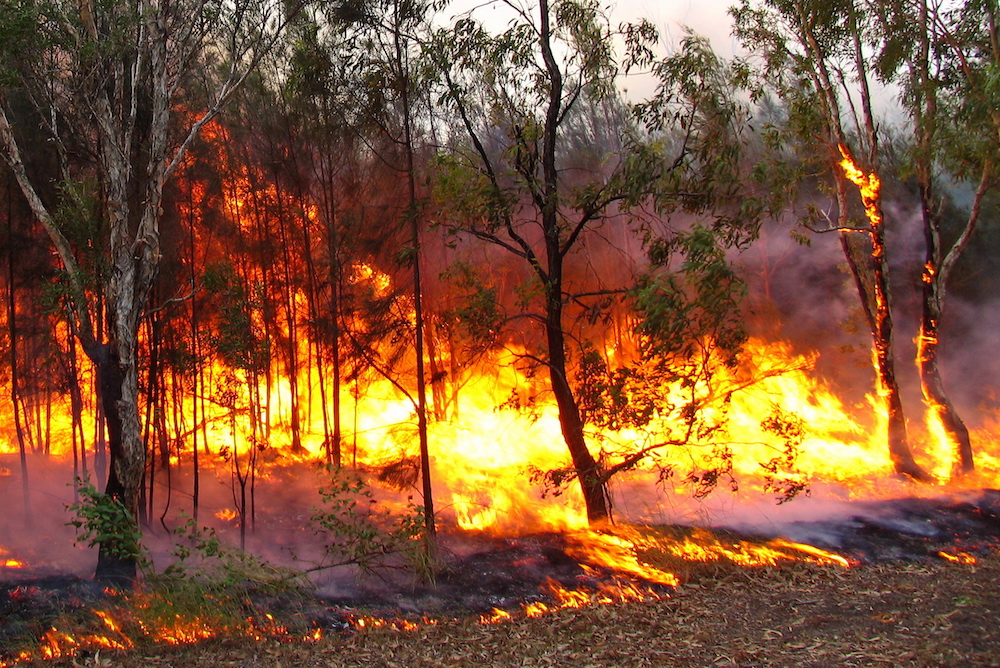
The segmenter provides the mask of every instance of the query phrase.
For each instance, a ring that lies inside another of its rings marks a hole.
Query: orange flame
[[[468,531],[513,532],[543,529],[567,532],[567,553],[593,569],[607,569],[663,587],[677,586],[677,575],[641,561],[640,552],[654,548],[679,559],[757,566],[803,561],[840,567],[855,565],[849,558],[808,545],[776,540],[761,544],[723,538],[704,530],[692,530],[682,537],[659,537],[620,527],[613,533],[589,531],[583,502],[576,489],[541,501],[525,470],[565,469],[569,465],[557,408],[544,381],[524,361],[531,351],[510,341],[469,369],[447,371],[458,359],[445,336],[431,332],[437,363],[443,370],[434,381],[447,385],[445,393],[431,393],[430,439],[438,505],[453,525]],[[795,486],[821,482],[843,498],[895,495],[904,483],[889,480],[893,467],[879,435],[886,417],[875,396],[852,406],[811,372],[819,353],[800,353],[788,343],[751,338],[737,368],[718,367],[714,375],[734,391],[725,394],[729,412],[724,426],[707,441],[661,451],[622,483],[627,495],[633,480],[649,489],[661,470],[696,470],[710,467],[710,445],[730,445],[732,469],[743,490],[764,493],[775,483]],[[160,401],[166,431],[178,437],[169,454],[173,466],[190,466],[192,429],[201,428],[213,454],[199,462],[219,473],[267,447],[256,472],[258,482],[267,479],[267,466],[322,458],[326,446],[324,425],[332,400],[316,390],[323,381],[314,365],[302,364],[289,371],[281,355],[272,355],[267,369],[256,376],[210,356],[203,371],[205,396],[193,397],[190,378],[167,376]],[[361,374],[337,388],[346,443],[361,468],[377,469],[417,455],[411,383]],[[274,186],[254,187],[263,176],[242,167],[225,177],[223,215],[250,236],[271,225],[252,198],[276,199]],[[545,586],[555,602],[524,604],[523,615],[535,616],[561,608],[666,595],[628,582],[591,591],[571,591],[552,581]],[[292,340],[303,361],[318,353],[304,288],[292,285],[282,307],[285,317],[271,324],[271,339]],[[53,630],[45,638],[44,656],[61,656],[77,647],[127,646],[120,621],[98,612],[110,636],[76,637]],[[219,634],[209,620],[178,618],[141,631],[163,643],[188,643]],[[856,166],[846,146],[840,146],[844,174],[858,186],[871,226],[883,224],[879,209],[880,179]],[[344,269],[346,283],[382,298],[393,297],[393,279],[373,261],[356,261]],[[52,407],[51,438],[54,456],[69,458],[74,437],[69,397],[57,397]],[[589,430],[591,452],[603,462],[615,446],[636,447],[644,436],[632,430]],[[691,485],[682,480],[644,507],[637,501],[630,514],[646,520],[690,497]],[[84,390],[83,433],[97,434],[94,372],[87,368],[80,379]],[[978,476],[971,484],[996,486],[1000,463],[984,452]],[[354,627],[416,628],[416,622],[362,617],[351,620]],[[774,460],[788,445],[794,451],[793,467],[765,475],[762,465]],[[603,348],[609,361],[628,358],[629,342],[607,340]],[[193,204],[182,204],[184,216],[198,217],[201,183],[191,180]],[[248,630],[252,636],[285,633],[271,619]],[[394,305],[402,323],[413,319],[412,303],[402,295]],[[307,224],[318,224],[319,210],[312,202],[300,202]],[[303,452],[291,452],[293,418],[299,418]],[[800,420],[801,430],[771,428],[779,415]],[[231,508],[211,508],[216,518],[230,522],[240,515]],[[0,549],[0,563],[7,568],[22,568],[24,563]],[[227,141],[223,128],[207,126],[207,141]],[[510,618],[511,612],[496,610],[484,616],[484,624]],[[66,347],[74,340],[63,323],[55,336]],[[358,333],[370,324],[354,314],[347,323]],[[0,440],[0,454],[16,453],[13,439]],[[4,413],[0,432],[12,431],[13,417]],[[981,441],[992,444],[999,429],[995,424]],[[264,328],[263,315],[255,312],[250,327]],[[677,396],[679,387],[657,388],[665,396]],[[942,558],[961,561],[966,553],[942,554]],[[926,266],[923,281],[933,280],[934,267]],[[16,475],[10,468],[0,465],[0,476]],[[921,456],[935,457],[932,444]],[[293,325],[303,329],[293,338]],[[909,489],[907,493],[937,493]]]
[[[881,184],[879,177],[875,172],[866,174],[857,166],[848,149],[845,145],[839,143],[838,147],[842,157],[840,165],[848,179],[858,187],[866,213],[873,227],[878,227],[883,221],[877,206]]]
[[[520,604],[520,614],[527,618],[535,618],[566,609],[577,609],[597,605],[607,605],[641,601],[658,600],[668,597],[666,593],[629,582],[616,581],[611,583],[601,583],[596,590],[584,589],[569,589],[549,577],[543,585],[543,592],[553,599],[552,603],[537,601]],[[479,620],[482,625],[500,624],[515,619],[510,611],[494,608],[488,613],[481,615]]]
[[[498,608],[493,608],[489,613],[481,615],[480,619],[480,623],[485,625],[501,623],[512,620],[512,615],[508,612]]]
[[[10,556],[10,551],[0,546],[0,563],[3,567],[8,568],[19,569],[24,568],[25,564],[22,560]]]
[[[229,522],[234,520],[238,518],[239,514],[236,510],[225,508],[215,513],[215,516],[219,519]]]
[[[540,529],[570,531],[587,528],[586,512],[577,490],[543,500],[525,472],[531,467],[543,470],[566,469],[569,465],[556,406],[542,379],[522,362],[530,351],[509,342],[502,351],[486,354],[475,367],[452,373],[447,370],[457,357],[443,335],[430,333],[443,392],[431,394],[430,436],[433,474],[445,520],[467,530],[514,532]],[[690,471],[709,468],[711,447],[723,442],[731,451],[733,471],[743,491],[765,492],[772,486],[798,487],[818,483],[836,488],[836,494],[849,498],[890,495],[900,490],[901,483],[887,481],[893,466],[877,434],[883,431],[884,410],[874,396],[857,405],[849,405],[811,372],[818,354],[796,352],[789,343],[750,339],[737,370],[718,368],[716,376],[738,390],[725,394],[729,409],[724,430],[713,434],[711,443],[664,449],[630,477],[651,487],[660,470]],[[272,355],[269,368],[255,376],[211,357],[203,371],[206,397],[192,397],[189,378],[167,377],[161,397],[165,431],[178,437],[169,454],[173,465],[190,466],[192,425],[199,424],[199,444],[203,451],[207,440],[213,456],[200,458],[200,465],[221,471],[245,461],[266,446],[267,455],[255,461],[257,481],[267,479],[269,469],[292,461],[321,459],[327,446],[325,427],[333,400],[316,389],[324,382],[314,365],[302,364],[293,371],[296,389],[281,355]],[[416,457],[414,406],[404,390],[413,392],[408,380],[399,385],[368,373],[337,389],[344,432],[345,461],[357,460],[360,467],[374,469]],[[285,317],[272,324],[271,339],[291,339],[289,319],[302,329],[296,335],[299,356],[306,361],[317,354],[304,290],[290,285]],[[241,168],[223,177],[227,201],[223,213],[237,223],[249,221],[247,197],[274,197],[274,193],[248,186],[265,177]],[[775,413],[799,419],[804,427],[794,446],[794,466],[765,475],[763,467],[785,449],[784,437],[765,427]],[[394,292],[391,277],[370,260],[345,267],[345,281],[387,298]],[[882,224],[876,208],[881,183],[875,173],[866,174],[851,161],[847,147],[840,146],[845,172],[860,189],[872,225]],[[594,456],[605,461],[613,448],[639,448],[645,435],[627,430],[591,430],[587,437]],[[69,398],[61,397],[52,405],[52,454],[69,458],[73,431]],[[680,476],[672,488],[660,493],[659,505],[633,509],[632,516],[646,521],[664,507],[677,507],[693,488]],[[84,434],[96,434],[93,371],[84,374]],[[976,484],[990,485],[1000,468],[985,452]],[[610,361],[628,357],[629,341],[608,340],[604,348]],[[205,130],[206,141],[225,143],[224,129],[213,124]],[[312,225],[320,213],[313,202],[300,202],[302,214]],[[220,520],[231,521],[239,514],[231,508],[210,508]],[[412,319],[412,305],[402,296],[396,306],[402,317]],[[292,452],[292,425],[298,418],[301,452]],[[366,330],[361,316],[352,316],[348,324],[360,333]],[[199,202],[185,203],[185,215],[199,216]],[[16,452],[12,442],[0,440],[0,453]],[[62,325],[57,334],[63,344],[71,340],[70,332]],[[678,387],[661,387],[663,396],[676,396]],[[217,456],[225,444],[229,459]],[[259,232],[269,221],[255,221]]]
[[[977,557],[966,552],[949,553],[944,551],[939,551],[937,555],[947,560],[955,563],[959,563],[973,565],[979,562],[978,561]]]

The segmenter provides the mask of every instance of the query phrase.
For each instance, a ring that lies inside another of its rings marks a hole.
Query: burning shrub
[[[783,444],[781,454],[759,465],[765,472],[765,491],[779,493],[778,504],[790,501],[801,493],[809,494],[809,488],[802,473],[796,466],[799,450],[805,435],[805,426],[801,417],[783,411],[776,407],[771,415],[761,422],[762,429],[779,437]]]
[[[281,599],[286,604],[302,598],[309,588],[307,579],[297,571],[279,567],[245,551],[227,546],[218,537],[214,530],[202,527],[190,519],[173,531],[177,540],[172,551],[175,560],[158,573],[150,573],[133,603],[138,608],[135,614],[143,628],[170,629],[184,622],[186,630],[178,630],[178,640],[164,639],[168,642],[183,642],[185,637],[197,638],[197,629],[210,629],[213,636],[221,631],[247,631],[258,615],[256,611],[259,603]]]

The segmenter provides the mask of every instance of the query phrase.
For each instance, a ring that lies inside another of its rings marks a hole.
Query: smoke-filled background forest
[[[389,521],[411,542],[458,530],[510,533],[597,527],[609,519],[657,523],[769,523],[831,509],[825,503],[996,486],[997,458],[998,131],[996,6],[990,3],[745,2],[731,10],[744,56],[727,61],[691,32],[666,42],[648,22],[617,25],[600,4],[578,0],[503,3],[503,21],[411,0],[213,4],[188,0],[174,3],[8,3],[3,6],[1,231],[0,388],[0,556],[74,572],[94,568],[84,545],[99,546],[98,573],[115,580],[135,577],[140,538],[152,545],[187,520],[230,530],[230,539],[268,556],[362,564],[371,554],[349,554],[350,517]],[[87,511],[120,508],[119,525]],[[73,551],[73,518],[87,532]]]

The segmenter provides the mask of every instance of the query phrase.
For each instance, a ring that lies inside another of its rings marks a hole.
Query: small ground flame
[[[849,567],[857,565],[856,561],[843,556],[814,546],[777,539],[759,542],[732,537],[706,529],[694,528],[657,529],[632,529],[627,538],[638,554],[647,553],[655,556],[657,563],[665,559],[676,559],[687,562],[728,562],[745,567],[775,566],[795,562],[804,562],[827,566]]]
[[[597,588],[568,589],[554,579],[547,579],[541,590],[550,602],[534,601],[520,604],[520,612],[523,617],[536,618],[562,610],[583,608],[596,605],[610,605],[663,599],[669,596],[667,592],[617,579],[612,582],[601,583]],[[514,612],[494,607],[491,611],[480,616],[479,620],[482,625],[500,624],[514,619]]]
[[[940,551],[936,554],[944,559],[952,562],[973,565],[978,563],[978,558],[975,556],[966,552],[961,552],[949,553],[944,551]]]
[[[10,551],[0,546],[0,564],[5,568],[19,569],[24,568],[25,565],[23,561],[10,556]]]

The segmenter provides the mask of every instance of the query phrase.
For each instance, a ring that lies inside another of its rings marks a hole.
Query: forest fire
[[[57,1],[23,11],[0,7],[12,43],[0,56],[0,155],[3,159],[0,356],[0,641],[27,637],[36,647],[0,651],[0,666],[91,651],[194,643],[221,635],[306,642],[384,627],[406,632],[462,616],[487,626],[584,607],[664,600],[702,572],[775,568],[844,569],[901,556],[972,566],[1000,540],[1000,426],[990,327],[943,323],[945,284],[996,181],[994,146],[996,118],[977,71],[997,39],[972,38],[984,17],[923,7],[922,23],[957,35],[881,59],[888,91],[897,88],[913,133],[898,132],[899,161],[886,160],[872,106],[867,55],[898,23],[919,32],[907,5],[893,21],[870,26],[852,11],[817,17],[773,3],[733,8],[733,19],[769,72],[716,57],[707,41],[690,34],[666,55],[651,24],[612,26],[596,2],[528,2],[504,29],[479,25],[476,8],[449,27],[424,3],[363,3],[335,19],[307,3],[73,3]],[[968,312],[987,313],[1000,276],[991,253],[980,252],[960,289]],[[637,71],[656,80],[647,99],[632,101],[612,84]],[[941,219],[968,210],[968,225],[942,253]],[[952,153],[939,145],[982,128],[994,133]],[[938,361],[969,381],[949,397]],[[943,100],[976,97],[957,114]],[[930,76],[932,58],[954,77]]]
[[[567,532],[567,556],[621,575],[617,580],[572,589],[550,578],[538,590],[543,600],[522,601],[516,608],[494,608],[481,614],[481,624],[498,624],[516,616],[535,617],[568,608],[651,600],[664,597],[680,582],[675,573],[642,562],[636,555],[652,549],[687,563],[725,562],[751,568],[799,561],[839,567],[855,565],[855,558],[803,543],[781,540],[757,544],[695,528],[680,535],[639,535],[619,526],[613,533],[586,531],[587,518],[572,488],[556,498],[539,498],[539,491],[526,480],[525,470],[564,465],[555,407],[537,399],[534,380],[518,367],[516,353],[481,364],[489,372],[468,374],[462,388],[461,409],[429,426],[435,449],[433,468],[442,516],[464,531],[499,535],[542,530]],[[873,435],[878,429],[854,416],[853,410],[809,375],[815,358],[793,354],[787,344],[751,340],[745,358],[756,374],[736,369],[727,383],[740,389],[729,396],[728,438],[742,446],[732,452],[732,473],[745,493],[775,495],[817,483],[842,486],[839,493],[862,499],[893,496],[908,486],[890,478],[892,463]],[[211,502],[224,505],[212,513],[221,522],[252,527],[256,518],[301,511],[268,507],[277,477],[300,461],[325,459],[320,406],[301,406],[300,453],[281,446],[290,442],[287,385],[261,378],[255,390],[247,379],[226,386],[229,396],[195,406],[193,397],[169,409],[163,423],[180,433],[196,410],[209,444],[224,444],[216,454],[201,457],[204,512]],[[159,618],[148,622],[94,610],[103,630],[70,633],[49,629],[36,650],[13,659],[56,658],[99,649],[127,649],[141,642],[184,644],[235,632],[248,637],[311,641],[323,636],[322,628],[291,632],[280,626],[251,620],[240,630],[195,617]],[[387,380],[371,380],[363,393],[345,391],[340,404],[353,419],[348,459],[375,472],[390,470],[413,457],[412,407]],[[436,621],[360,615],[345,618],[351,629],[391,627],[405,632]],[[173,492],[189,489],[191,452],[182,447],[169,448]],[[59,421],[70,409],[55,402],[50,428],[52,443],[75,443],[73,423]],[[665,467],[689,466],[707,468],[714,453],[691,448]],[[625,485],[630,490],[648,489],[659,468],[634,471]],[[505,396],[534,396],[529,414],[497,407]],[[256,502],[232,500],[248,472],[254,479]],[[636,521],[657,518],[655,506],[637,506],[622,504]],[[939,551],[939,557],[962,564],[975,564],[976,556],[964,551]],[[695,483],[681,482],[669,493],[673,504],[690,497]],[[792,468],[760,466],[793,452]],[[600,434],[600,441],[618,442],[631,438],[624,432]],[[204,371],[209,379],[233,373],[220,365]],[[21,568],[23,563],[0,552],[5,568]],[[80,460],[94,462],[97,452],[80,448]],[[946,467],[950,452],[927,451],[925,457],[940,457]],[[52,448],[49,457],[70,459],[73,453]],[[163,499],[162,475],[153,490]],[[989,464],[979,467],[981,476],[992,475]],[[269,432],[266,449],[254,444]],[[176,390],[167,386],[166,396],[177,396]],[[85,432],[95,428],[84,419]],[[206,491],[206,479],[217,491]]]
[[[174,490],[194,497],[184,512],[199,514],[204,473],[230,487],[237,504],[209,509],[218,519],[247,527],[255,522],[257,485],[296,461],[337,461],[377,472],[392,484],[413,483],[416,436],[411,380],[400,381],[413,370],[394,340],[361,345],[381,324],[360,310],[336,323],[350,343],[339,354],[349,363],[338,387],[331,386],[333,369],[315,320],[317,304],[308,284],[283,283],[253,264],[250,249],[230,253],[231,267],[212,264],[213,241],[192,236],[187,270],[211,276],[201,297],[190,300],[189,327],[213,327],[235,339],[204,353],[205,360],[192,369],[175,367],[158,375],[149,391],[147,434],[153,434],[145,504],[150,517]],[[636,461],[626,485],[649,485],[667,472],[680,474],[664,492],[674,502],[701,493],[701,483],[738,480],[742,492],[792,496],[816,483],[839,486],[838,494],[854,498],[889,497],[906,488],[889,480],[894,462],[879,442],[885,426],[884,410],[872,395],[860,405],[849,405],[812,373],[819,352],[796,352],[790,343],[756,337],[749,339],[733,369],[719,364],[712,371],[714,386],[699,400],[710,424],[719,411],[712,441],[691,440]],[[459,349],[470,346],[444,309],[429,330],[430,404],[433,478],[447,519],[466,531],[580,530],[589,524],[575,489],[538,501],[538,489],[524,472],[560,470],[567,466],[558,408],[532,360],[535,353],[513,340],[477,351],[475,360],[462,360]],[[178,204],[181,220],[204,216],[213,206],[249,240],[274,241],[268,226],[292,224],[283,218],[299,210],[302,240],[322,233],[317,206],[304,194],[285,192],[265,174],[242,163],[223,179],[216,200],[194,176],[183,183],[188,195]],[[107,455],[97,407],[95,373],[82,365],[71,369],[73,393],[45,392],[27,415],[23,449],[74,462],[75,475],[99,468]],[[412,326],[414,314],[411,297],[371,261],[354,261],[343,268],[345,288],[380,302],[394,326]],[[591,449],[612,464],[611,453],[642,448],[650,433],[671,431],[667,423],[651,430],[590,428]],[[872,224],[880,224],[878,176],[860,171],[842,146],[846,174],[858,185]],[[614,326],[604,342],[606,360],[615,361],[637,345],[626,320]],[[953,449],[930,445],[921,453],[935,472],[949,471]],[[229,135],[210,123],[204,136],[219,165],[231,161],[222,152]],[[55,348],[80,360],[84,356],[65,325],[56,326]],[[980,476],[965,483],[989,487],[996,476],[988,450],[982,454]],[[286,241],[286,264],[311,263],[307,250]],[[141,333],[144,345],[155,351],[165,346],[153,321]],[[624,510],[631,519],[644,520],[658,513],[656,504]],[[664,397],[682,397],[685,381],[653,390]],[[16,438],[0,443],[0,453],[16,453]],[[198,324],[197,314],[210,308],[220,312]],[[264,354],[255,348],[266,343],[283,349]],[[197,337],[182,344],[188,350],[203,345]],[[3,422],[13,432],[15,417],[7,411]],[[273,279],[272,294],[251,295],[251,290],[264,290]],[[403,367],[387,374],[388,359]],[[258,302],[276,300],[270,311]],[[443,282],[435,290],[456,289]],[[938,443],[932,429],[927,443]]]
[[[398,353],[389,341],[364,349],[358,341],[376,330],[377,323],[360,311],[339,323],[353,343],[340,353],[354,366],[334,389],[316,328],[306,327],[313,309],[306,286],[284,286],[277,318],[255,305],[245,287],[257,271],[248,256],[215,278],[199,309],[221,299],[222,314],[203,326],[241,327],[238,356],[219,348],[194,370],[173,369],[157,377],[155,412],[150,412],[151,453],[144,512],[155,517],[178,492],[192,499],[180,512],[197,515],[202,507],[226,524],[252,529],[258,515],[281,512],[269,507],[268,480],[300,462],[330,462],[334,450],[331,408],[337,395],[340,463],[362,468],[402,490],[413,484],[417,452],[412,386],[398,379],[410,372],[405,361],[396,376],[377,371]],[[738,481],[741,495],[791,497],[817,483],[841,498],[868,499],[918,492],[891,478],[893,461],[880,442],[886,416],[872,395],[859,405],[849,405],[813,374],[819,352],[796,352],[790,343],[756,337],[748,339],[734,368],[719,364],[712,371],[714,387],[701,401],[705,414],[726,411],[705,442],[694,440],[658,452],[635,465],[622,480],[624,517],[636,521],[655,520],[664,504],[692,509],[691,497],[701,495],[706,472],[721,471],[711,484]],[[442,519],[463,530],[505,534],[533,531],[579,531],[589,524],[578,494],[572,487],[542,496],[527,472],[558,470],[567,466],[557,407],[532,361],[532,351],[514,341],[479,351],[474,362],[461,360],[458,349],[465,344],[443,315],[431,331],[429,367],[440,370],[431,382],[429,438],[433,444],[432,467]],[[72,463],[77,476],[103,465],[105,443],[96,408],[95,373],[83,366],[73,369],[78,398],[50,391],[25,419],[35,421],[24,432],[27,450]],[[245,234],[256,235],[274,221],[269,211],[290,193],[250,188],[249,183],[266,177],[243,171],[222,190],[222,211]],[[678,543],[677,556],[711,561],[720,554],[750,566],[797,558],[846,565],[843,557],[785,543],[752,555],[695,533]],[[395,287],[393,276],[367,261],[345,267],[346,286],[379,301],[399,323],[413,325],[414,311],[409,295]],[[641,446],[650,433],[623,427],[590,430],[591,448],[600,456]],[[878,198],[879,180],[854,168],[845,153],[845,169],[862,190],[866,206]],[[636,345],[626,330],[615,328],[615,339],[604,342],[607,360],[620,358]],[[928,447],[922,453],[934,471],[950,470],[952,450]],[[673,575],[637,570],[633,557],[613,567],[651,581],[671,585]],[[192,184],[189,203],[181,207],[186,218],[211,205],[206,192]],[[589,547],[626,553],[635,545],[611,545],[620,538],[593,533]],[[287,342],[284,353],[255,358],[254,347],[269,338]],[[987,450],[974,485],[990,486],[997,475]],[[65,325],[58,327],[56,348],[82,356]],[[654,390],[663,396],[684,396],[683,382]],[[311,204],[301,222],[305,233],[318,224]],[[142,334],[145,346],[162,346],[152,326]],[[246,299],[241,312],[226,314],[226,303]],[[194,256],[192,270],[220,272]],[[2,453],[15,454],[14,439],[0,443]],[[209,256],[208,242],[190,251]],[[389,506],[403,508],[402,496]],[[13,414],[4,413],[12,430]]]
[[[905,487],[887,483],[892,463],[878,443],[877,428],[858,420],[840,399],[809,376],[813,358],[795,355],[787,345],[753,340],[747,348],[747,359],[761,380],[746,382],[751,372],[735,372],[727,382],[742,389],[731,394],[727,429],[731,442],[741,444],[731,455],[732,473],[744,491],[775,492],[813,483],[840,484],[854,498],[892,497]],[[564,465],[555,407],[534,400],[529,414],[495,407],[514,394],[532,395],[534,381],[517,368],[515,354],[494,360],[490,373],[470,377],[463,383],[460,418],[434,421],[429,428],[437,449],[433,468],[446,514],[462,529],[497,532],[582,529],[588,524],[572,489],[557,498],[538,499],[538,492],[523,473],[531,467],[542,469]],[[166,412],[178,420],[174,430],[183,431],[185,410],[203,415],[205,434],[220,447],[221,456],[202,456],[199,463],[223,489],[239,484],[228,479],[248,470],[261,485],[287,465],[303,458],[324,459],[320,406],[303,409],[314,416],[300,432],[301,453],[292,453],[280,444],[290,442],[285,394],[289,389],[280,382],[268,389],[263,378],[258,391],[250,392],[246,383],[227,386],[228,393],[241,386],[247,395],[232,394],[219,404],[180,405]],[[346,391],[340,401],[353,420],[349,458],[376,471],[389,467],[406,475],[414,435],[405,427],[413,410],[387,381],[374,380],[360,401]],[[52,457],[68,457],[73,453],[57,450],[55,444],[73,444],[73,425],[57,416],[69,414],[69,406],[54,403],[50,431]],[[663,467],[710,467],[713,449],[679,448],[676,462],[656,462]],[[177,468],[172,485],[188,485],[191,452],[171,448],[170,467]],[[249,505],[245,506],[246,518],[230,503],[211,512],[223,522],[251,522]],[[271,403],[259,406],[260,418],[246,423],[232,419],[267,392]],[[794,466],[770,472],[761,466],[784,456],[789,446],[794,448]],[[671,494],[677,503],[691,495],[694,483],[678,482]],[[629,432],[605,432],[599,438],[612,443],[630,439]],[[940,467],[949,467],[948,451],[928,451]],[[250,445],[261,437],[252,431],[271,434],[265,450]],[[639,520],[655,508],[630,507],[627,512]],[[988,484],[989,464],[985,459],[980,480]],[[640,473],[633,473],[629,485],[642,485]],[[206,371],[209,377],[227,373],[222,367]],[[84,452],[84,461],[95,461],[96,452]],[[801,422],[781,421],[793,417]]]

